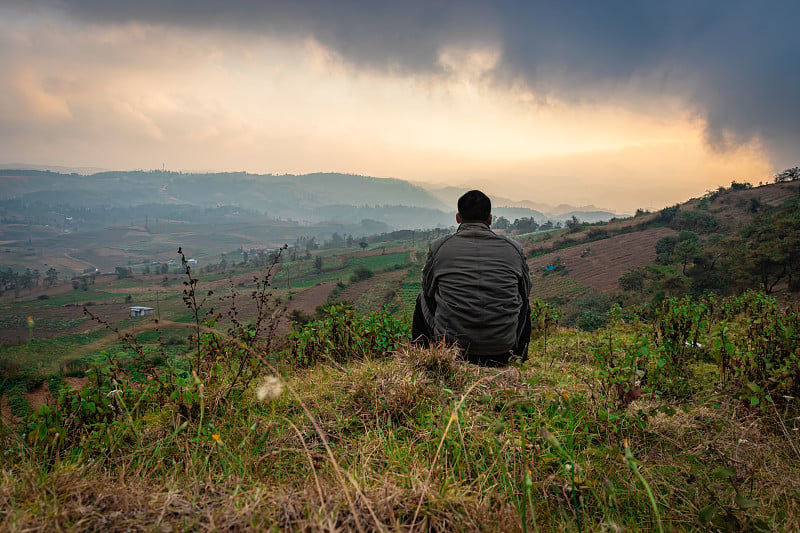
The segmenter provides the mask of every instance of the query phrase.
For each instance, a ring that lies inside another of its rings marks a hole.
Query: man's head
[[[457,223],[478,222],[491,224],[491,201],[484,193],[478,190],[471,190],[460,197],[458,201],[458,212],[456,217]]]

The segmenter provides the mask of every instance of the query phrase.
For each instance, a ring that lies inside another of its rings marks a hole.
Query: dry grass
[[[209,413],[202,426],[195,420],[182,427],[172,411],[155,409],[134,423],[137,436],[109,451],[87,437],[53,464],[34,454],[17,433],[4,433],[0,485],[0,531],[182,531],[186,530],[371,531],[521,531],[525,530],[644,531],[655,528],[655,518],[644,491],[623,460],[621,440],[627,438],[641,471],[655,494],[662,522],[672,530],[705,529],[699,519],[700,510],[715,504],[741,530],[764,524],[773,529],[798,530],[800,491],[796,435],[790,414],[753,410],[706,384],[697,395],[668,412],[663,401],[640,399],[606,423],[599,416],[600,402],[592,397],[590,367],[557,358],[554,364],[535,355],[523,368],[489,369],[463,364],[451,348],[405,348],[390,358],[356,361],[344,367],[322,365],[284,377],[287,388],[280,396],[257,401],[255,390],[229,410]]]

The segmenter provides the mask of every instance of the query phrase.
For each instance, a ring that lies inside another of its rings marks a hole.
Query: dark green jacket
[[[516,342],[518,319],[524,301],[528,300],[531,287],[529,268],[520,245],[511,239],[495,234],[486,223],[462,223],[456,233],[432,241],[422,276],[423,293],[437,303],[434,310],[423,302],[422,309],[426,322],[432,326],[435,336],[458,344],[469,353],[485,355],[502,354],[513,348]]]

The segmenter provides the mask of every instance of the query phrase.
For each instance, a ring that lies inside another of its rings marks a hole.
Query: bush
[[[350,278],[351,282],[357,282],[365,280],[370,278],[373,276],[373,272],[367,268],[363,267],[358,267]]]
[[[410,323],[404,319],[397,319],[386,311],[377,312],[364,316],[356,314],[348,304],[333,304],[322,309],[323,318],[301,325],[297,323],[289,335],[289,357],[296,365],[309,366],[326,359],[330,359],[339,363],[351,360],[385,356],[410,339]]]
[[[680,208],[680,206],[676,204],[676,205],[662,209],[656,218],[656,222],[664,224],[668,224],[674,219]]]
[[[64,362],[61,367],[61,374],[67,377],[85,377],[86,371],[89,367],[88,363],[78,358],[71,358]]]
[[[679,211],[669,223],[670,227],[679,230],[687,230],[698,233],[708,233],[714,231],[719,227],[719,223],[716,218],[710,213],[699,211]]]
[[[570,303],[566,311],[563,321],[564,326],[577,327],[585,331],[593,331],[606,325],[608,321],[607,313],[611,306],[612,302],[610,297],[604,294],[593,291],[577,298]]]
[[[796,305],[784,308],[779,307],[775,299],[759,291],[751,290],[740,296],[724,299],[718,310],[718,320],[712,331],[712,350],[717,360],[722,377],[725,382],[739,391],[740,398],[751,406],[759,406],[763,409],[768,403],[788,401],[800,397],[800,327],[800,309]]]
[[[710,310],[715,302],[713,297],[699,301],[687,296],[682,298],[664,298],[653,312],[651,337],[655,348],[655,364],[651,366],[651,370],[653,385],[662,392],[677,396],[684,396],[689,392],[688,387],[691,376],[690,367],[700,346],[700,341],[708,329]]]

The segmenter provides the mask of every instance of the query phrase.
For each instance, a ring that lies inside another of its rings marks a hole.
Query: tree
[[[547,220],[546,222],[541,225],[540,225],[538,229],[541,230],[545,231],[554,229],[555,225],[552,220]]]
[[[770,294],[781,280],[787,279],[790,289],[794,291],[800,272],[800,205],[796,201],[788,203],[782,207],[756,216],[744,231],[747,254],[746,265],[751,274],[755,276],[766,294]]]
[[[577,228],[581,223],[581,222],[574,214],[570,219],[566,220],[565,223],[566,227],[570,229],[575,228]]]
[[[515,219],[514,223],[511,225],[511,229],[515,230],[522,233],[527,233],[536,231],[537,229],[544,229],[543,225],[541,228],[540,228],[539,224],[535,221],[533,217],[525,217],[521,218]]]
[[[779,173],[774,176],[774,181],[777,183],[791,181],[795,181],[800,180],[800,167],[794,167],[785,170]]]
[[[676,244],[673,253],[682,266],[682,275],[683,273],[685,276],[688,263],[693,261],[702,255],[703,249],[696,240],[687,239],[681,241]]]
[[[122,279],[132,277],[132,272],[131,268],[127,267],[116,267],[115,270],[115,274],[116,272],[117,279]]]
[[[492,224],[495,228],[503,230],[509,229],[511,225],[510,221],[502,216],[500,216],[492,220],[494,222]]]
[[[367,248],[368,244],[365,240],[363,240],[359,242],[359,245],[362,249],[363,250]]]
[[[47,286],[51,286],[55,284],[58,280],[58,272],[55,268],[51,267],[46,271],[44,281]]]

